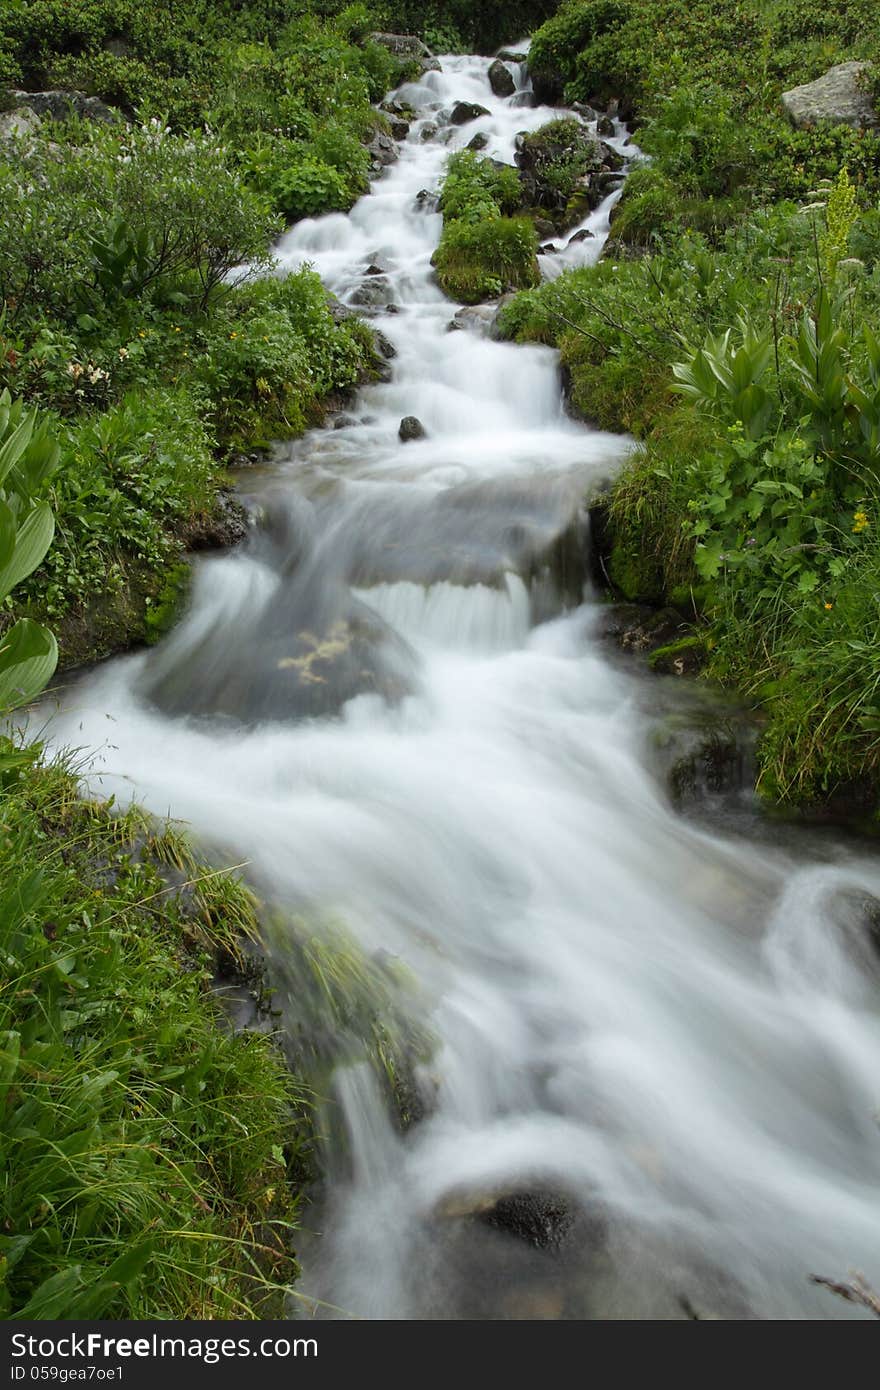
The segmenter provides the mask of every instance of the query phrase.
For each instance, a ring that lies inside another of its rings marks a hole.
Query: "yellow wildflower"
[[[824,607],[827,612],[833,609],[833,603],[829,602],[825,602]]]
[[[868,528],[869,524],[867,514],[862,510],[855,510],[853,517],[853,523],[852,530],[854,534],[859,534]]]

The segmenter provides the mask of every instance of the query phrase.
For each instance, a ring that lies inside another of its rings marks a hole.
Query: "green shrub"
[[[526,218],[491,217],[479,222],[461,220],[448,223],[434,259],[441,288],[451,297],[465,303],[476,303],[496,297],[509,289],[528,288],[538,284],[540,277],[536,254],[537,239],[533,224]]]

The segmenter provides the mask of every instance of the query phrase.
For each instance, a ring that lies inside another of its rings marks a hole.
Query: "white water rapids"
[[[861,846],[776,830],[750,813],[717,834],[675,813],[648,754],[649,710],[673,704],[677,692],[609,659],[596,636],[596,598],[566,592],[545,556],[579,518],[579,499],[620,465],[628,444],[569,421],[563,410],[555,352],[493,342],[475,326],[447,332],[453,313],[430,272],[442,220],[416,196],[439,185],[448,153],[484,130],[490,155],[511,163],[516,132],[545,124],[552,113],[491,95],[485,59],[454,57],[400,94],[419,111],[399,158],[350,213],[298,224],[279,247],[283,267],[312,263],[344,303],[376,277],[387,282],[396,310],[376,319],[397,350],[391,382],[364,388],[339,428],[317,431],[279,452],[276,466],[249,482],[267,523],[240,552],[200,561],[190,615],[156,651],[110,662],[69,692],[50,729],[54,743],[90,749],[92,787],[187,821],[203,841],[246,861],[265,896],[322,920],[341,919],[366,950],[400,957],[419,981],[437,1048],[426,1068],[434,1096],[423,1121],[399,1135],[366,1065],[341,1072],[335,1091],[352,1161],[335,1165],[301,1288],[326,1315],[368,1317],[614,1317],[835,1318],[862,1314],[809,1282],[811,1272],[840,1278],[856,1268],[880,1286],[880,1022],[877,971],[860,905],[880,892],[880,868]],[[567,1234],[549,1251],[467,1215],[499,1194],[559,1193]],[[310,672],[310,653],[357,631],[357,657],[325,710],[323,678],[305,682],[307,704],[287,709],[286,671]],[[608,225],[609,200],[589,219],[596,236],[567,248],[564,264],[596,258]],[[443,122],[455,100],[479,101],[491,114],[458,129]],[[427,438],[401,444],[397,424],[408,414],[421,419]]]

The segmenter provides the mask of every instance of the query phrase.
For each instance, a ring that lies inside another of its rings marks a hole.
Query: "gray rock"
[[[27,107],[20,107],[0,114],[0,140],[5,140],[24,137],[34,134],[41,126],[40,118],[36,113]]]
[[[489,143],[489,137],[483,132],[479,132],[468,142],[467,149],[475,152],[479,152],[487,147]]]
[[[531,108],[537,106],[538,103],[533,93],[525,90],[515,94],[511,99],[511,105],[514,107],[522,107]]]
[[[448,327],[450,331],[465,329],[483,334],[486,334],[496,311],[494,305],[474,305],[464,307],[456,312]]]
[[[425,438],[426,434],[425,428],[417,417],[411,416],[407,416],[401,420],[398,433],[401,441],[405,443]]]
[[[376,133],[367,146],[374,169],[385,167],[395,162],[399,156],[397,144],[393,138],[384,132],[380,131]]]
[[[108,123],[115,123],[121,119],[120,114],[96,98],[77,91],[55,90],[32,92],[13,90],[11,95],[18,107],[26,107],[40,116],[55,120],[67,120],[73,116]]]
[[[436,137],[438,133],[438,128],[436,124],[432,122],[426,122],[422,127],[419,133],[419,138],[421,142],[426,143]]]
[[[435,191],[425,189],[421,189],[417,195],[416,200],[416,206],[418,210],[430,213],[434,213],[438,210],[439,202],[439,194]]]
[[[478,103],[460,101],[455,103],[450,118],[450,123],[457,126],[464,125],[485,116],[491,115],[489,110]]]
[[[389,123],[392,137],[396,140],[401,141],[405,140],[409,134],[410,126],[407,121],[399,118],[392,118]]]
[[[500,59],[495,59],[488,69],[488,79],[493,92],[497,97],[505,98],[513,96],[516,90],[516,84],[512,74]]]
[[[872,128],[880,125],[880,116],[874,107],[865,83],[870,64],[852,61],[836,65],[815,81],[794,88],[782,94],[782,104],[795,127],[806,128],[819,124],[848,125],[855,128]]]
[[[369,35],[370,41],[385,48],[401,62],[429,60],[433,57],[429,48],[421,39],[414,35],[405,35],[381,32],[374,32]]]
[[[567,245],[577,244],[589,239],[595,239],[595,233],[585,228],[574,233],[568,240]]]
[[[613,118],[607,115],[602,115],[597,122],[597,132],[600,136],[607,137],[613,137],[615,133],[615,126]]]
[[[369,276],[362,282],[351,296],[350,303],[362,309],[375,312],[386,309],[392,301],[392,292],[390,282],[383,274]]]
[[[501,49],[496,57],[501,61],[521,64],[528,61],[528,54],[508,49]]]

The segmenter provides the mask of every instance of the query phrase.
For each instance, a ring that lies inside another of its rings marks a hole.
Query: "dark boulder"
[[[488,73],[488,79],[493,92],[497,97],[505,98],[513,96],[516,90],[516,84],[512,74],[500,59],[496,59],[490,66]]]
[[[401,420],[398,433],[401,441],[405,443],[422,439],[426,437],[426,431],[420,420],[416,417],[412,416],[407,416]]]
[[[479,132],[468,142],[467,149],[476,152],[484,150],[489,144],[489,136],[483,132]]]
[[[491,114],[488,109],[477,103],[460,101],[455,103],[449,119],[450,124],[458,126],[464,125],[480,118]]]

